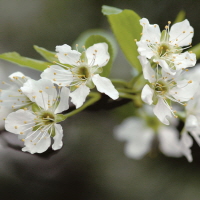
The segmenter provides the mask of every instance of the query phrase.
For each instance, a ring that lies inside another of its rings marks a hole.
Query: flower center
[[[80,78],[86,79],[90,77],[90,72],[88,68],[89,67],[83,66],[79,67],[78,66],[77,73]]]
[[[162,95],[166,93],[167,91],[168,93],[168,87],[165,82],[161,81],[157,81],[159,82],[156,82],[155,86],[155,90],[157,93]]]
[[[44,112],[40,113],[39,118],[41,122],[42,120],[43,125],[49,125],[55,122],[55,117],[53,113],[49,111],[42,111]]]
[[[158,54],[160,57],[165,56],[169,51],[170,53],[170,48],[171,50],[170,46],[165,43],[161,43],[163,44],[159,45],[157,50]]]

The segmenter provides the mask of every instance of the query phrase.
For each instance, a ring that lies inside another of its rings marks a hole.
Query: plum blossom
[[[183,79],[185,80],[180,80],[180,78],[181,72],[177,72],[175,76],[173,76],[163,70],[161,74],[160,75],[157,71],[157,75],[155,72],[151,67],[149,62],[145,57],[141,56],[138,57],[141,63],[143,68],[144,78],[148,80],[150,84],[146,84],[142,90],[141,97],[144,102],[150,105],[155,104],[153,111],[154,113],[163,124],[169,125],[169,122],[167,118],[167,117],[171,118],[173,114],[176,117],[175,111],[174,111],[169,103],[169,101],[176,102],[183,105],[187,105],[185,102],[189,101],[194,95],[197,90],[198,86],[198,83],[194,81]]]
[[[147,125],[147,120],[141,120],[140,118],[136,117],[130,117],[126,119],[122,122],[122,123],[114,129],[114,134],[116,138],[117,139],[121,141],[126,141],[124,150],[126,155],[131,158],[136,159],[140,159],[142,158],[151,150],[153,141],[157,138],[159,143],[159,148],[161,152],[167,156],[174,157],[181,157],[182,155],[180,144],[180,142],[178,138],[178,134],[177,130],[173,127],[169,127],[162,125],[158,125],[157,130],[156,132],[155,129]],[[157,120],[152,118],[151,123],[156,121]]]
[[[29,79],[21,88],[22,92],[27,95],[30,99],[33,98],[36,104],[33,106],[33,110],[24,109],[20,109],[15,112],[10,113],[7,117],[5,121],[5,126],[6,130],[12,133],[17,134],[20,140],[23,141],[25,146],[21,151],[29,152],[32,154],[37,153],[41,153],[47,150],[51,143],[51,137],[53,138],[54,142],[52,146],[53,150],[57,150],[61,148],[63,144],[62,142],[63,132],[61,125],[56,123],[62,121],[61,115],[57,114],[63,111],[68,109],[69,105],[68,104],[69,93],[69,89],[65,87],[57,90],[53,83],[49,80],[41,79],[37,81]]]
[[[196,56],[194,53],[186,51],[187,52],[183,52],[183,50],[191,46],[192,39],[193,35],[193,29],[190,25],[189,21],[186,19],[183,21],[175,24],[170,27],[171,22],[169,21],[167,26],[166,26],[164,31],[161,32],[159,27],[157,24],[151,25],[147,18],[141,18],[140,23],[143,27],[142,35],[140,41],[137,42],[138,50],[139,54],[149,59],[155,63],[160,65],[163,69],[165,71],[173,75],[175,75],[177,71],[190,67],[194,66],[196,62]]]
[[[95,86],[99,92],[104,93],[114,100],[119,97],[118,91],[114,87],[111,82],[108,78],[102,77],[98,74],[102,72],[102,67],[106,65],[110,58],[108,51],[108,45],[105,43],[98,43],[90,47],[81,53],[75,50],[72,50],[70,46],[66,44],[60,46],[56,46],[57,57],[58,57],[60,63],[57,63],[57,65],[53,65],[46,69],[41,75],[42,78],[48,79],[59,86],[63,86],[70,87],[71,92],[70,95],[72,103],[76,105],[76,108],[80,107],[84,102],[91,89]]]
[[[181,134],[181,142],[183,154],[185,155],[189,162],[193,162],[191,161],[193,160],[190,147],[193,145],[193,141],[191,137],[191,135],[200,147],[200,92],[199,87],[198,85],[198,89],[193,99],[194,100],[191,100],[185,108],[186,115],[185,124]],[[200,77],[200,72],[199,65],[197,65],[197,66],[188,73],[187,72],[187,77],[190,76],[192,76],[194,80],[198,81],[199,85],[200,84],[199,75]]]
[[[29,79],[31,79],[23,74],[24,73],[19,72],[15,72],[9,76],[10,81],[9,82],[1,81],[0,86],[0,125],[3,129],[3,127],[5,123],[4,122],[8,114],[19,109],[24,108],[31,109],[31,106],[33,103],[20,89],[27,80]]]

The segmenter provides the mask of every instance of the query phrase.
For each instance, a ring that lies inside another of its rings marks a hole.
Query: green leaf
[[[117,43],[115,39],[112,34],[104,30],[100,29],[92,29],[88,30],[80,34],[78,38],[76,39],[72,45],[73,49],[77,48],[76,47],[76,43],[80,47],[84,46],[87,39],[92,35],[100,35],[108,39],[108,40],[111,44],[113,48],[114,58],[116,57],[117,51],[118,50]],[[85,50],[82,48],[78,48],[79,52],[81,52]]]
[[[114,7],[103,5],[102,8],[102,13],[105,15],[118,14],[122,12],[122,10]]]
[[[47,66],[51,64],[52,63],[36,60],[37,59],[33,59],[21,56],[21,55],[15,52],[8,52],[10,53],[6,53],[0,54],[0,59],[2,59],[16,64],[23,67],[27,67],[37,70],[42,71],[47,68]]]
[[[102,71],[101,76],[108,77],[109,73],[110,75],[111,66],[112,68],[113,58],[113,49],[110,42],[104,37],[99,35],[94,35],[90,36],[86,41],[85,46],[87,48],[97,43],[102,43],[104,42],[108,44],[108,51],[110,55],[110,59],[106,66],[103,67],[103,73]]]
[[[173,23],[173,24],[183,21],[185,19],[185,15],[186,15],[185,11],[181,10],[178,14],[176,18]]]
[[[134,11],[130,10],[123,10],[123,11],[117,14],[111,14],[107,15],[110,24],[113,32],[121,48],[127,59],[133,67],[134,67],[139,71],[141,71],[141,65],[137,57],[139,55],[137,51],[137,46],[135,42],[135,39],[139,40],[141,36],[142,28],[142,27],[139,22],[140,18]],[[107,6],[106,7],[104,6],[103,12],[104,14],[109,13],[113,13],[109,11],[111,8],[114,9],[114,8]],[[107,9],[108,11],[105,10]]]
[[[34,49],[43,57],[48,61],[52,62],[55,61],[57,62],[59,60],[55,57],[56,53],[56,52],[49,51],[44,48],[40,47],[36,45],[34,45]]]
[[[196,54],[196,59],[200,59],[200,43],[194,46],[190,49],[188,50],[191,51]]]

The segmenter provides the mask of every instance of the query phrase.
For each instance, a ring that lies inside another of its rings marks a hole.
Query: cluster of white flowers
[[[183,79],[182,73],[188,71],[187,67],[193,67],[196,63],[196,55],[190,51],[183,52],[184,49],[191,45],[193,34],[193,29],[189,23],[187,19],[183,21],[175,24],[170,27],[171,22],[169,22],[164,31],[161,32],[159,27],[157,24],[151,25],[147,19],[144,18],[139,21],[143,27],[143,30],[141,40],[137,42],[138,47],[139,57],[143,70],[144,77],[149,83],[144,86],[141,97],[144,102],[150,105],[153,104],[155,105],[153,111],[154,113],[163,124],[169,125],[168,117],[177,116],[171,105],[171,102],[176,102],[183,105],[187,105],[186,102],[192,99],[198,88],[198,83],[192,80]]]
[[[158,139],[161,152],[168,156],[177,157],[185,155],[189,162],[193,160],[192,156],[191,147],[194,139],[200,147],[200,79],[199,80],[200,70],[198,65],[193,69],[189,71],[188,67],[194,67],[196,63],[196,56],[193,52],[183,51],[191,46],[193,34],[193,29],[187,20],[175,24],[170,27],[171,23],[169,20],[168,24],[162,32],[157,24],[151,25],[147,19],[143,18],[139,21],[143,28],[140,41],[136,41],[138,48],[139,55],[138,58],[142,66],[144,79],[146,79],[147,83],[143,88],[141,94],[141,99],[146,103],[153,106],[153,112],[162,124],[157,125],[157,128],[152,128],[153,121],[156,122],[152,115],[148,117],[151,118],[151,123],[147,123],[148,119],[142,120],[136,117],[128,118],[114,130],[115,136],[118,140],[126,141],[125,150],[125,154],[131,158],[140,159],[151,149],[153,139],[156,133]],[[184,122],[184,126],[179,135],[173,123],[179,116]],[[177,107],[174,103],[184,105],[185,111],[181,111],[184,110],[178,106],[178,108],[182,110],[177,112],[173,107]],[[149,113],[144,110],[146,117]],[[171,121],[171,127],[164,126],[170,124]]]
[[[37,81],[30,78],[19,72],[14,73],[9,76],[11,83],[7,83],[3,81],[0,91],[0,107],[1,111],[0,115],[2,124],[5,120],[5,129],[10,132],[18,135],[19,139],[24,142],[25,147],[21,150],[32,153],[41,153],[47,150],[51,144],[51,137],[54,141],[52,147],[53,150],[57,150],[61,148],[63,144],[62,142],[63,132],[62,126],[58,122],[63,121],[63,119],[59,113],[61,113],[69,108],[69,97],[71,97],[71,102],[78,108],[83,105],[90,91],[95,85],[98,91],[106,94],[114,100],[119,97],[119,93],[114,87],[109,79],[99,75],[103,69],[102,69],[108,62],[110,58],[108,51],[108,45],[105,43],[97,43],[85,50],[81,53],[75,50],[72,50],[71,47],[65,44],[61,46],[56,46],[57,57],[59,61],[45,70],[41,75],[41,79]]]

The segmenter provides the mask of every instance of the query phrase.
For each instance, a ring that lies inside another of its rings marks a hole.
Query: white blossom
[[[119,96],[118,91],[114,87],[111,82],[108,78],[102,77],[98,74],[102,72],[102,67],[106,65],[110,58],[108,51],[108,45],[105,43],[98,43],[90,47],[81,53],[75,50],[71,50],[70,46],[65,44],[61,46],[56,46],[57,55],[59,60],[62,64],[56,63],[59,65],[53,65],[46,69],[41,75],[42,78],[45,78],[50,80],[57,85],[62,86],[70,87],[71,91],[70,95],[72,103],[76,105],[76,108],[80,107],[84,102],[91,89],[95,85],[98,91],[107,95],[113,99],[117,99]]]
[[[25,109],[20,109],[15,112],[10,113],[7,117],[5,122],[5,126],[6,130],[18,135],[19,139],[23,141],[25,146],[21,151],[26,151],[32,153],[41,153],[47,150],[51,143],[51,137],[53,138],[54,142],[52,146],[53,149],[56,150],[61,148],[63,144],[62,142],[63,132],[61,125],[56,123],[60,121],[58,113],[68,109],[69,105],[68,104],[69,93],[69,89],[64,87],[64,88],[57,90],[53,83],[49,80],[41,79],[37,81],[29,79],[21,88],[21,89],[30,99],[33,98],[36,104],[33,108],[33,111]]]
[[[148,126],[147,121],[141,119],[137,117],[130,117],[125,120],[118,126],[114,129],[114,134],[117,139],[121,141],[125,141],[125,153],[128,157],[136,159],[140,159],[142,158],[151,150],[153,142],[157,136],[159,144],[160,151],[167,156],[174,157],[178,157],[182,156],[179,139],[178,138],[178,134],[177,130],[173,127],[169,127],[162,125],[158,126],[157,130],[157,134],[155,131],[152,127]]]
[[[141,95],[142,100],[146,103],[150,105],[155,103],[155,106],[153,110],[154,113],[163,124],[169,125],[169,122],[167,118],[167,117],[171,118],[173,114],[176,117],[175,111],[174,111],[169,103],[169,101],[175,102],[186,106],[187,104],[185,102],[189,101],[194,95],[197,90],[198,86],[198,83],[191,80],[180,80],[181,76],[181,72],[177,72],[175,76],[173,76],[163,70],[161,74],[157,71],[157,73],[154,72],[146,58],[142,56],[139,56],[140,61],[143,67],[144,78],[148,80],[151,84],[146,84],[143,89]]]
[[[190,25],[187,19],[181,22],[175,24],[170,27],[171,22],[169,21],[167,26],[166,26],[164,31],[161,33],[159,26],[156,24],[150,25],[148,19],[144,18],[140,20],[140,23],[143,27],[142,35],[141,39],[137,43],[138,47],[138,51],[141,56],[144,56],[149,59],[155,63],[160,65],[165,71],[173,75],[175,75],[177,71],[190,67],[194,66],[196,62],[196,56],[194,53],[186,51],[187,52],[183,52],[183,50],[191,46],[192,39],[193,35],[193,29]]]

